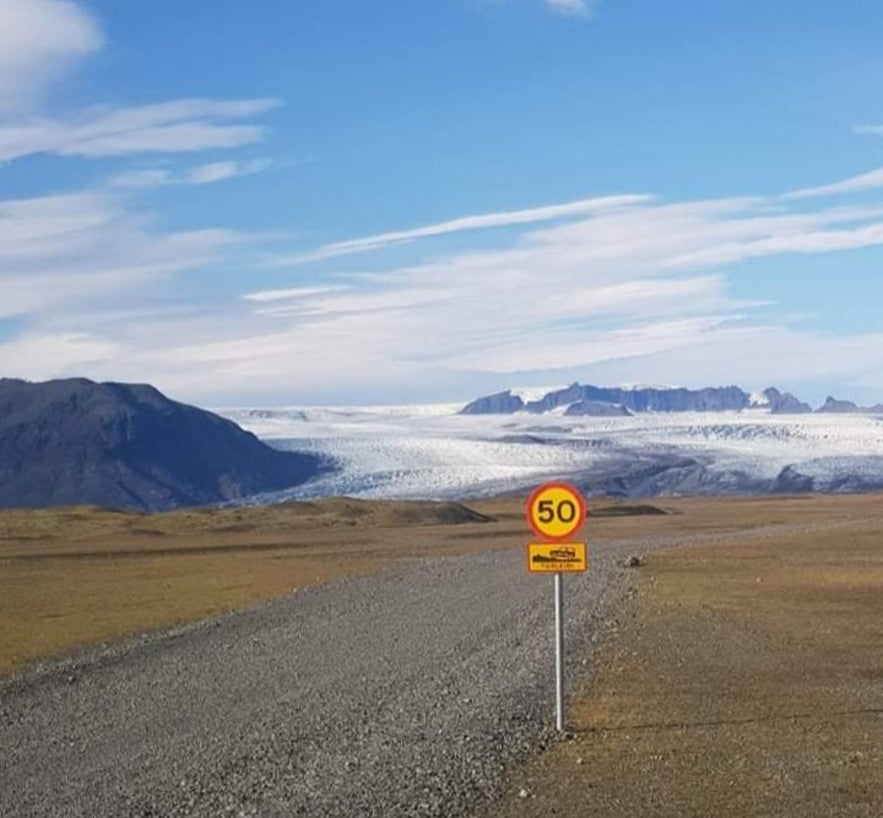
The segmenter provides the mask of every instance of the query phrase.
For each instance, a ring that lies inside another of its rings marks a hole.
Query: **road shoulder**
[[[883,547],[878,516],[835,527],[705,547],[676,548],[650,554],[635,573],[634,591],[606,633],[594,679],[571,712],[572,739],[557,743],[509,776],[506,798],[488,808],[484,816],[608,816],[883,815],[883,637],[878,626],[883,608]]]

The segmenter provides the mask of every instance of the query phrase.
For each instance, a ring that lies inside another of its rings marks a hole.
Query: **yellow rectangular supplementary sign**
[[[583,572],[588,570],[588,547],[586,543],[530,543],[527,548],[528,568],[530,572],[540,573]]]

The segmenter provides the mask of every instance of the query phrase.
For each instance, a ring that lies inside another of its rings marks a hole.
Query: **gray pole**
[[[562,574],[558,572],[554,576],[555,614],[555,637],[556,653],[555,657],[556,675],[556,691],[557,711],[556,726],[559,733],[564,732],[564,670],[563,666],[564,656],[563,607]]]

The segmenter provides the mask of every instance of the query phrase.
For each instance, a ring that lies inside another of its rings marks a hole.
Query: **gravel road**
[[[32,672],[0,687],[0,814],[5,818],[32,816],[144,816],[374,816],[469,815],[471,806],[496,794],[505,766],[549,740],[553,711],[552,602],[551,577],[527,575],[522,548],[461,557],[416,561],[383,574],[301,591],[274,603]],[[572,682],[588,672],[582,663],[594,636],[611,616],[623,558],[635,550],[635,542],[593,544],[591,572],[565,578],[566,610]]]

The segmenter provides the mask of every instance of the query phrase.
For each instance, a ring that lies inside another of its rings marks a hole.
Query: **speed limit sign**
[[[540,486],[531,495],[526,506],[527,522],[537,536],[548,541],[560,542],[569,539],[584,525],[586,514],[585,503],[579,491],[571,484],[560,482],[550,482]]]
[[[552,573],[554,583],[555,636],[556,727],[559,733],[564,733],[564,612],[563,573],[584,572],[588,569],[587,543],[568,541],[584,526],[586,515],[586,505],[580,493],[572,484],[561,482],[549,482],[538,487],[527,500],[526,513],[529,526],[542,542],[527,544],[528,570],[532,573]]]

